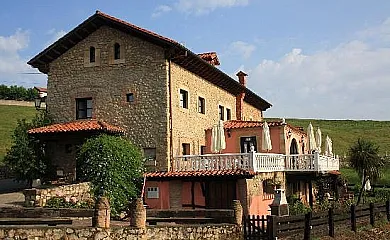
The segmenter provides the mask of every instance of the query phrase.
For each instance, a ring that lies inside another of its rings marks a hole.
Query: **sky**
[[[31,1],[25,0],[2,0],[0,11],[0,84],[13,85],[21,85],[27,87],[46,85],[47,76],[32,68],[25,63],[45,48],[99,10],[177,41],[196,53],[216,51],[221,63],[220,69],[236,79],[235,73],[242,70],[248,74],[248,87],[274,106],[264,112],[264,117],[338,119],[359,119],[390,120],[390,1],[386,0],[369,1],[363,0],[329,0],[325,1],[313,0],[180,0],[160,1],[102,0],[88,1],[70,0],[64,1],[42,0]]]

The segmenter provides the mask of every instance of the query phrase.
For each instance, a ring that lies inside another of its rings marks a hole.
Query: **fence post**
[[[351,206],[351,220],[350,218],[351,222],[351,225],[352,231],[356,232],[357,228],[356,230],[356,207],[353,203]]]
[[[386,210],[387,220],[390,221],[390,200],[387,200],[386,203]]]
[[[304,236],[304,240],[310,240],[311,238],[310,234],[311,232],[311,224],[312,212],[309,212],[305,214],[305,219]]]
[[[244,235],[245,239],[244,237],[245,240],[248,235],[247,228],[248,226],[247,221],[248,221],[246,216],[243,216],[243,225]]]
[[[267,229],[268,239],[271,240],[276,240],[277,238],[277,221],[276,216],[270,215],[268,215],[267,218]]]
[[[370,223],[373,227],[375,223],[375,214],[374,203],[370,203],[369,205],[370,213]]]
[[[329,236],[333,237],[335,236],[334,227],[334,215],[333,208],[329,208],[328,214],[328,218],[329,232]]]

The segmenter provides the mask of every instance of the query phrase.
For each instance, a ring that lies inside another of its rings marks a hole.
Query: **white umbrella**
[[[224,125],[222,119],[218,124],[214,125],[212,129],[212,141],[211,139],[212,144],[211,148],[212,152],[216,153],[226,148],[226,145],[224,131]]]
[[[325,155],[329,156],[330,154],[330,156],[333,155],[332,150],[332,140],[328,137],[330,136],[326,136],[325,143]]]
[[[265,120],[263,125],[262,142],[262,150],[263,150],[267,151],[272,150],[272,145],[271,140],[269,127],[266,121]]]
[[[322,138],[322,134],[320,129],[319,126],[316,132],[316,142],[317,148],[319,153],[321,153]]]
[[[316,144],[316,139],[315,139],[313,127],[311,123],[310,123],[307,130],[308,140],[308,147],[310,152],[311,152],[317,149]]]

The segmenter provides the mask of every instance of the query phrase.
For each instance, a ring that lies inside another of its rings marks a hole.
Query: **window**
[[[133,93],[129,93],[127,94],[126,95],[126,101],[129,102],[134,102],[134,94]]]
[[[145,148],[143,150],[144,152],[144,156],[145,160],[155,160],[156,158],[156,148]]]
[[[226,120],[231,120],[231,109],[227,108],[226,109]]]
[[[182,143],[182,155],[190,155],[190,144],[188,143]]]
[[[224,120],[224,107],[220,105],[219,106],[219,118],[220,120]]]
[[[206,150],[206,146],[201,146],[200,149],[200,154],[203,155],[205,154]]]
[[[95,47],[93,47],[91,46],[89,50],[89,59],[90,63],[94,63],[96,60],[96,52]]]
[[[159,188],[157,187],[148,187],[146,192],[147,194],[147,198],[152,199],[150,198],[154,199],[158,199],[159,197]]]
[[[180,89],[180,107],[188,109],[188,92],[184,90]]]
[[[119,43],[115,43],[114,46],[114,59],[116,60],[121,58],[120,55],[120,45]]]
[[[85,98],[81,99],[76,99],[76,119],[83,119],[92,118],[92,98]]]
[[[201,97],[199,97],[198,100],[198,112],[204,114],[205,114],[205,99]]]

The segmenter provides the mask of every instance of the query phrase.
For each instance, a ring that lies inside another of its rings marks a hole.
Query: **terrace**
[[[253,152],[249,153],[227,154],[188,155],[175,157],[173,161],[173,171],[190,171],[213,170],[226,170],[237,169],[250,170],[256,172],[273,172],[277,171],[294,172],[325,172],[339,170],[339,161],[338,157],[321,155],[317,152],[313,154],[302,154],[290,155],[267,153],[260,153]]]

